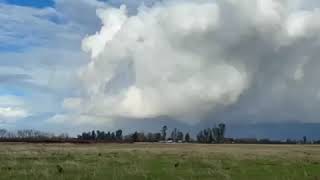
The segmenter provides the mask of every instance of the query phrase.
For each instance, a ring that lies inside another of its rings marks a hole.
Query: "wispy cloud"
[[[0,123],[13,123],[20,119],[28,117],[30,115],[27,109],[23,100],[16,96],[6,95],[7,96],[4,95],[0,96]]]

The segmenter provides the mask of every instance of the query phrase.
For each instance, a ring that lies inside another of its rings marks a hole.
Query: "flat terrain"
[[[66,179],[71,180],[75,179],[80,180],[100,179],[121,180],[150,179],[179,180],[214,179],[221,180],[225,179],[262,180],[285,180],[292,179],[301,180],[306,179],[315,180],[320,179],[320,146],[312,145],[212,145],[186,144],[83,144],[79,145],[71,144],[36,144],[14,143],[0,143],[0,179],[8,180],[13,179],[34,180],[38,179],[43,180],[49,179],[58,180]]]

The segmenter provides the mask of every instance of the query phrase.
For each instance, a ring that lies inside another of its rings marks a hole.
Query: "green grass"
[[[150,144],[122,144],[124,145],[112,144],[106,145],[102,144],[82,145],[60,144],[53,145],[47,144],[6,144],[0,144],[0,179],[32,180],[39,179],[44,180],[48,179],[57,180],[68,179],[86,180],[93,179],[128,180],[155,179],[175,180],[184,179],[188,180],[205,179],[214,179],[221,180],[226,179],[261,180],[285,180],[292,179],[301,180],[306,179],[315,180],[320,179],[320,146],[316,146],[258,145],[194,145],[190,144],[172,145]]]

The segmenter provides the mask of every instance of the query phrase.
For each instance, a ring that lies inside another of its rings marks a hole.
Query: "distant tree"
[[[0,138],[4,138],[6,136],[7,132],[7,130],[5,129],[0,129]]]
[[[66,133],[62,133],[58,135],[57,138],[62,139],[68,139],[69,137],[70,136]]]
[[[167,127],[168,126],[164,125],[161,130],[162,140],[165,141],[166,139],[166,135]]]
[[[222,123],[217,126],[214,126],[212,129],[208,128],[200,131],[197,135],[197,141],[200,143],[223,143],[224,141],[225,131],[226,127],[225,124]]]
[[[148,133],[146,139],[147,137],[147,142],[154,142],[154,135],[152,133]]]
[[[106,135],[104,131],[99,131],[98,129],[97,134],[98,135],[96,135],[98,140],[105,140],[106,139]]]
[[[97,140],[101,140],[102,138],[101,137],[101,133],[98,129],[96,132],[96,138]]]
[[[77,137],[81,139],[83,140],[86,140],[87,136],[86,138],[86,133],[84,131],[82,134]]]
[[[8,131],[6,135],[6,138],[16,138],[16,134],[14,132],[10,132]],[[35,136],[35,138],[36,138],[36,137]]]
[[[183,141],[183,136],[184,138],[183,133],[184,132],[179,131],[178,130],[177,137],[177,141]]]
[[[161,139],[161,133],[155,133],[153,134],[154,142],[159,142]]]
[[[200,143],[205,143],[205,139],[206,139],[203,131],[201,130],[197,135],[197,141]]]
[[[138,138],[138,132],[136,132],[138,131],[134,132],[131,136],[133,142],[137,142]]]
[[[91,140],[95,140],[96,138],[96,134],[94,130],[91,132]]]
[[[212,136],[212,132],[210,128],[206,129],[203,130],[205,141],[205,143],[212,143],[213,139]]]
[[[305,136],[303,136],[303,144],[306,144],[307,142],[307,137]]]
[[[109,133],[107,133],[105,138],[108,142],[112,141],[112,139],[110,131],[107,132]]]
[[[147,133],[147,135],[145,137],[145,141],[150,142],[157,142],[161,140],[161,133]]]
[[[204,129],[203,132],[203,138],[202,143],[211,143],[212,141],[212,133],[210,128],[206,129]]]
[[[171,134],[171,139],[175,142],[177,142],[177,137],[178,133],[177,128],[174,128]]]
[[[221,123],[217,126],[219,126],[220,132],[220,137],[219,142],[221,143],[222,142],[223,143],[225,135],[226,125],[223,123]]]
[[[137,141],[140,142],[145,142],[147,138],[145,137],[144,132],[140,132],[138,133],[138,137]]]
[[[217,126],[216,126],[211,129],[212,133],[212,136],[213,142],[218,143],[223,143],[225,134],[226,125],[224,123],[220,123],[217,128]]]
[[[185,142],[190,142],[190,137],[189,133],[186,133],[185,136]]]
[[[26,136],[25,131],[21,130],[18,130],[17,133],[18,138],[26,138]]]
[[[271,140],[266,138],[262,138],[264,139],[260,139],[258,142],[262,144],[271,144]]]
[[[111,134],[111,140],[113,143],[116,139],[115,133],[113,131]]]
[[[121,141],[122,139],[122,130],[120,129],[116,131],[116,137],[117,141]]]
[[[106,133],[103,131],[102,131],[100,136],[101,136],[102,141],[103,140],[106,140],[107,138]]]
[[[80,140],[82,140],[82,136],[81,135],[77,135],[77,139]]]
[[[207,144],[208,143],[213,143],[214,142],[214,138],[213,134],[212,129],[208,128],[209,135],[208,140]]]

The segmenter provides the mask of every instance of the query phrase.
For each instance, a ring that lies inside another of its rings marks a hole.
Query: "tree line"
[[[159,132],[155,132],[153,133],[151,132],[147,133],[135,131],[135,132],[125,135],[123,135],[123,130],[119,129],[114,132],[109,132],[111,131],[105,132],[106,131],[95,130],[88,132],[84,132],[76,137],[78,138],[76,139],[83,140],[99,141],[110,142],[161,142],[165,141],[180,142],[184,141],[185,142],[189,142],[190,140],[190,134],[188,133],[185,134],[181,131],[180,131],[176,128],[173,129],[170,136],[167,136],[167,126],[163,126]]]
[[[122,129],[119,129],[115,131],[110,131],[106,132],[101,130],[94,130],[87,132],[83,132],[75,137],[71,137],[65,133],[57,135],[50,133],[34,130],[19,130],[14,132],[5,130],[6,129],[0,129],[0,141],[11,142],[54,142],[91,143],[99,142],[112,143],[123,143],[146,142],[175,143],[204,143],[209,144],[216,143],[214,144],[225,143],[239,143],[246,144],[244,143],[259,144],[308,144],[306,143],[320,144],[320,140],[318,141],[308,141],[306,135],[300,140],[294,140],[288,139],[284,141],[278,141],[266,139],[246,138],[225,138],[226,130],[226,126],[223,122],[210,128],[201,129],[196,135],[194,139],[189,132],[184,132],[176,128],[174,128],[169,132],[167,125],[162,126],[158,132],[148,132],[148,133],[136,131],[125,135]]]

